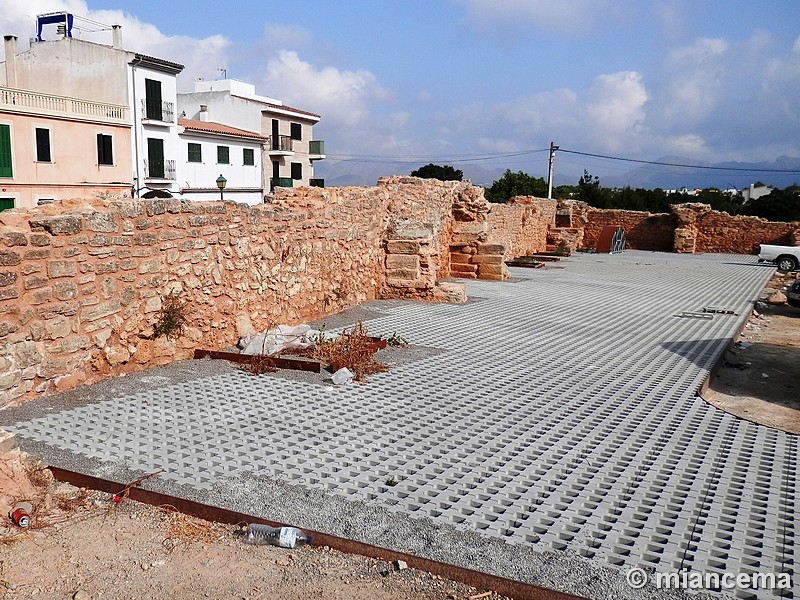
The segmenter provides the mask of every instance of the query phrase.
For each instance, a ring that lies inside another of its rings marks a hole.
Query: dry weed
[[[334,371],[344,367],[354,373],[354,380],[363,382],[366,375],[386,371],[388,367],[375,359],[375,339],[369,336],[363,322],[359,321],[351,329],[343,331],[336,339],[330,340],[321,339],[311,348],[294,352],[295,354],[316,359],[323,363],[332,365]]]

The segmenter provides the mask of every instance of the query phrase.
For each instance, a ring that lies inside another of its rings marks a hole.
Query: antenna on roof
[[[224,68],[218,68],[218,71],[221,75],[222,79],[227,79],[227,69],[223,67]]]

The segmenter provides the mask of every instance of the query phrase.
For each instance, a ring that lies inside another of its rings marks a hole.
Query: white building
[[[314,177],[314,162],[325,158],[323,141],[313,140],[313,126],[321,120],[319,115],[289,106],[276,99],[258,95],[253,85],[236,80],[227,79],[214,81],[196,81],[194,92],[178,94],[178,107],[182,114],[193,120],[201,120],[203,112],[208,112],[215,122],[223,123],[248,131],[257,131],[267,138],[266,151],[262,166],[264,182],[269,189],[276,186],[288,187],[314,185],[323,186],[324,182]]]
[[[207,121],[208,111],[202,111],[200,120],[178,118],[180,143],[179,158],[177,165],[177,179],[181,188],[181,197],[191,200],[229,200],[253,205],[263,202],[264,185],[263,176],[263,153],[267,138],[257,133],[213,122]],[[221,191],[216,182],[220,176],[225,180],[225,188]]]

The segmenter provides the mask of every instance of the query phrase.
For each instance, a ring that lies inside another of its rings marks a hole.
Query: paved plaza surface
[[[23,449],[37,453],[53,465],[123,482],[163,468],[165,472],[145,482],[151,489],[518,579],[599,598],[638,597],[624,585],[625,570],[637,566],[659,571],[794,573],[794,590],[724,592],[735,598],[800,598],[798,566],[798,437],[744,421],[709,406],[695,395],[774,271],[751,256],[667,254],[632,251],[615,255],[578,254],[545,269],[511,269],[511,282],[466,281],[469,302],[462,305],[399,301],[377,301],[330,320],[331,325],[362,317],[371,335],[402,335],[412,346],[387,353],[391,368],[364,383],[337,387],[307,374],[253,375],[218,361],[183,361],[165,369],[119,379],[113,388],[103,384],[32,402],[0,415],[3,428],[15,432]],[[724,308],[736,314],[709,314],[712,318],[680,317],[707,307]]]

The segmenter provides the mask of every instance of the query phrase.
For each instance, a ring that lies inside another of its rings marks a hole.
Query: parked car
[[[800,246],[782,246],[761,244],[758,259],[759,262],[774,262],[780,272],[789,272],[798,270],[800,266]]]
[[[800,308],[800,278],[798,278],[788,289],[786,293],[787,301],[789,305],[795,307]]]

